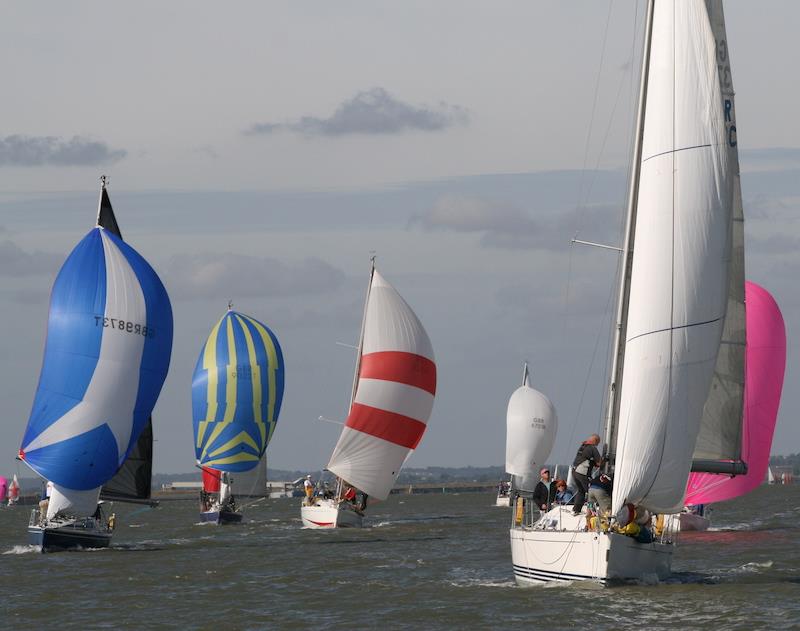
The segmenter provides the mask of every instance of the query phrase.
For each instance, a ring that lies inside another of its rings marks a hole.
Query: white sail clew
[[[327,468],[342,479],[373,497],[386,499],[406,459],[417,445],[424,432],[433,407],[436,379],[434,353],[428,336],[416,315],[393,287],[374,270],[366,311],[357,386],[349,416]]]
[[[728,149],[730,130],[726,128],[724,97],[721,92],[715,39],[704,0],[655,3],[644,129],[636,227],[618,429],[616,471],[613,499],[615,512],[624,503],[638,504],[658,513],[680,510],[700,421],[714,371],[726,310],[735,173]]]
[[[507,410],[506,461],[506,472],[515,476],[515,488],[532,491],[538,480],[538,471],[550,455],[556,437],[558,421],[554,406],[544,394],[530,387],[526,370],[524,382],[510,397]]]

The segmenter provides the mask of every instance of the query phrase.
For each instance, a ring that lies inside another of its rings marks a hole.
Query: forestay
[[[330,471],[371,496],[383,499],[387,498],[405,460],[421,440],[433,407],[436,385],[436,368],[433,350],[427,334],[416,315],[392,286],[374,270],[365,315],[363,340],[356,392],[345,426],[328,464]]]
[[[192,403],[196,458],[199,465],[220,471],[241,472],[254,468],[264,453],[277,423],[284,391],[284,363],[281,348],[273,332],[262,323],[246,315],[229,310],[213,328],[198,358],[192,384]]]
[[[613,500],[615,512],[623,503],[639,504],[659,513],[680,510],[703,409],[714,371],[726,310],[731,242],[731,213],[735,175],[727,142],[736,142],[726,126],[726,107],[720,85],[715,38],[704,1],[693,1],[655,4],[646,99],[635,236],[617,442],[617,462]]]
[[[94,509],[100,486],[113,476],[130,451],[148,420],[167,374],[171,354],[173,327],[171,306],[166,292],[156,273],[134,249],[103,228],[97,227],[90,231],[71,253],[62,267],[52,289],[47,337],[42,370],[31,413],[19,456],[40,475],[55,484],[54,496],[68,498],[73,490],[82,500],[74,511]],[[59,503],[51,499],[50,517],[59,507]],[[61,507],[69,506],[70,501],[65,498]]]
[[[733,477],[703,473],[692,473],[687,484],[686,504],[696,504],[718,502],[737,497],[757,488],[768,474],[771,446],[780,402],[786,359],[786,339],[784,323],[780,310],[774,299],[765,289],[749,281],[745,285],[747,310],[747,335],[744,428],[741,453],[748,464],[747,474]]]
[[[526,365],[526,370],[523,383],[510,397],[507,409],[506,434],[506,472],[515,476],[515,488],[532,491],[538,479],[538,471],[550,455],[556,436],[558,423],[555,409],[552,403],[544,394],[530,387]]]

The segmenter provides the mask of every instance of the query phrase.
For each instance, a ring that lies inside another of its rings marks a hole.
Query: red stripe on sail
[[[413,449],[418,445],[426,428],[425,424],[419,421],[403,415],[357,403],[354,403],[346,422],[346,426],[398,445]]]
[[[360,378],[365,378],[392,381],[419,388],[435,396],[436,384],[436,364],[429,359],[417,354],[398,351],[382,351],[372,353],[362,356],[360,370]]]

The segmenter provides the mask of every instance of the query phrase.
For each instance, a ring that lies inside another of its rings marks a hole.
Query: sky
[[[200,348],[228,303],[268,324],[280,340],[287,364],[284,406],[268,451],[271,467],[315,470],[326,465],[340,428],[316,418],[345,419],[355,355],[344,345],[357,342],[371,252],[376,252],[379,269],[414,309],[431,337],[438,365],[437,397],[428,430],[409,466],[497,465],[504,461],[506,405],[528,359],[535,387],[550,396],[559,414],[559,432],[551,461],[568,462],[581,438],[600,426],[617,258],[612,251],[569,245],[572,237],[619,245],[635,102],[643,2],[453,2],[234,3],[189,2],[114,4],[91,2],[4,3],[0,9],[0,254],[0,407],[0,472],[12,472],[40,371],[50,286],[65,256],[94,224],[100,174],[110,176],[110,195],[123,235],[158,271],[170,294],[176,323],[171,369],[155,411],[155,472],[173,473],[193,470],[190,380]],[[746,220],[747,277],[769,289],[783,310],[788,340],[786,383],[773,446],[775,455],[800,451],[800,393],[796,392],[795,332],[800,330],[800,297],[795,287],[800,267],[800,128],[793,123],[800,106],[794,27],[800,20],[800,4],[786,1],[759,5],[742,1],[726,3]]]

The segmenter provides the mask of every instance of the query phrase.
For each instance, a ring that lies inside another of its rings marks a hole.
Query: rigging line
[[[611,15],[613,7],[613,0],[610,0],[603,36],[599,64],[595,82],[593,99],[590,116],[585,145],[583,163],[579,182],[578,193],[578,211],[584,206],[583,198],[583,189],[585,174],[588,162],[589,149],[594,123],[595,115],[599,94],[599,88],[606,51],[606,47]]]
[[[573,444],[575,430],[579,421],[585,397],[592,370],[597,354],[597,352],[602,335],[602,330],[605,326],[601,326],[597,333],[594,347],[590,362],[586,372],[586,376],[579,401],[578,409],[576,413],[575,419],[572,424],[572,428],[568,445]],[[608,312],[614,293],[612,286],[607,302],[605,311]],[[601,325],[604,323],[604,317]]]

